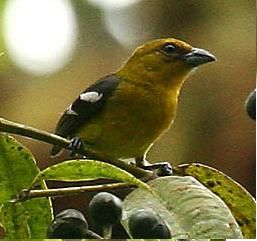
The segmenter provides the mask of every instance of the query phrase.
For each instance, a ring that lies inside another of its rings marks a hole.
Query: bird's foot
[[[167,162],[163,162],[151,164],[144,158],[140,158],[136,159],[136,166],[142,168],[146,170],[154,171],[156,172],[158,176],[169,176],[173,174],[173,172],[171,164]]]
[[[171,167],[170,163],[166,162],[159,162],[161,163],[150,164],[143,167],[143,168],[147,170],[156,171],[157,175],[160,176],[169,176],[173,174],[172,165]]]
[[[70,156],[72,157],[76,157],[85,159],[86,158],[85,154],[81,154],[84,153],[85,153],[85,146],[83,141],[78,137],[73,137],[71,140],[70,145],[69,143]]]

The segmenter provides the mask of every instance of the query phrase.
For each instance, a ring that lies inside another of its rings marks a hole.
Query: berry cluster
[[[89,229],[87,221],[84,216],[80,211],[73,209],[65,209],[57,215],[48,228],[47,235],[48,238],[76,239],[85,238],[91,238],[98,239],[102,237]],[[112,234],[112,226],[120,222],[122,215],[122,200],[115,195],[105,192],[100,192],[93,197],[89,205],[89,212],[94,222],[102,227],[102,234],[105,239],[111,238]],[[141,209],[131,215],[128,223],[130,235],[134,238],[151,238],[166,239],[171,238],[171,233],[166,223],[157,215],[148,210]]]

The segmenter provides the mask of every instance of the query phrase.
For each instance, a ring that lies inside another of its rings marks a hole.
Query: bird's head
[[[183,81],[189,72],[190,72],[197,67],[206,63],[216,60],[215,56],[203,49],[193,47],[183,41],[172,38],[167,38],[165,39],[159,39],[148,42],[140,46],[136,49],[120,71],[122,75],[123,74],[128,75],[132,78],[136,78],[136,76],[143,76],[142,81],[157,81],[164,84],[164,86],[168,85],[170,86],[183,83]]]

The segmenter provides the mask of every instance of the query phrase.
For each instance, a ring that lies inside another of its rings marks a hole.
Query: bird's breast
[[[125,86],[126,92],[117,90],[117,93],[109,104],[111,109],[109,117],[112,121],[112,129],[116,129],[122,135],[132,138],[136,136],[140,145],[149,145],[153,142],[170,127],[175,117],[177,104],[177,96],[174,96],[165,90],[161,89],[141,87],[131,87]]]

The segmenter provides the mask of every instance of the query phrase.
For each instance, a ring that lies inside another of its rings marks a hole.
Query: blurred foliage
[[[124,61],[135,47],[139,44],[150,39],[164,37],[175,37],[186,41],[197,47],[201,47],[209,50],[217,56],[218,62],[203,68],[195,75],[191,76],[185,85],[181,94],[179,107],[175,124],[170,131],[157,142],[152,149],[148,157],[150,161],[169,160],[173,163],[196,161],[208,164],[215,167],[229,175],[246,187],[251,193],[255,193],[255,125],[246,114],[244,108],[245,98],[255,86],[255,75],[256,63],[255,50],[256,14],[255,1],[249,0],[204,0],[179,0],[166,0],[152,1],[144,0],[125,9],[115,9],[106,11],[91,5],[85,0],[71,1],[75,12],[79,28],[79,35],[76,49],[69,63],[59,71],[52,74],[37,76],[31,75],[16,67],[9,57],[4,40],[4,32],[0,31],[0,52],[6,52],[0,59],[0,81],[1,95],[0,116],[12,120],[46,130],[53,131],[60,114],[74,99],[88,85],[100,77],[116,70]],[[22,138],[22,143],[30,148],[43,167],[53,163],[49,157],[50,145]],[[122,38],[112,34],[107,28],[109,23],[122,34]],[[2,18],[4,10],[4,4],[9,0],[2,0],[0,4],[0,25],[2,30]]]

